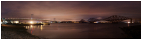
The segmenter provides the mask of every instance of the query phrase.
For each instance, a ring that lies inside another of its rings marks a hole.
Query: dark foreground
[[[5,25],[3,26],[2,24],[1,31],[1,39],[41,39],[37,36],[31,35],[31,34],[27,32],[27,31],[28,30],[23,27],[13,26]]]
[[[126,36],[130,39],[141,39],[141,25],[138,25],[134,26],[126,27],[120,28],[128,35]]]

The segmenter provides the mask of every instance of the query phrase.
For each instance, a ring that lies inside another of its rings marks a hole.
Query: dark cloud
[[[15,18],[30,18],[30,15],[33,14],[34,14],[34,18],[46,19],[50,19],[53,20],[53,18],[57,18],[57,20],[77,20],[82,19],[97,18],[99,17],[104,18],[108,17],[112,15],[120,15],[133,18],[141,18],[141,2],[139,1],[126,1],[128,2],[124,1],[81,1],[83,2],[79,1],[2,1],[1,4],[1,17],[5,18],[4,17],[8,18],[6,17]]]

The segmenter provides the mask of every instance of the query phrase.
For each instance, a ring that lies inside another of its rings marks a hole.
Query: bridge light
[[[33,21],[30,21],[31,24],[33,24]]]

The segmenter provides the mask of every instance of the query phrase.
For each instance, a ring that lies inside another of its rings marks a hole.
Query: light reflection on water
[[[30,32],[30,33],[41,37],[50,38],[124,38],[124,36],[120,34],[125,33],[118,27],[123,27],[132,26],[132,24],[68,24],[60,23],[62,24],[54,23],[56,24],[46,25],[36,25],[24,26],[27,30],[28,28],[28,32]]]
[[[128,28],[130,26],[128,22]]]
[[[43,27],[41,24],[41,27],[40,28],[42,32]]]
[[[42,32],[43,28],[43,25],[31,25],[29,26],[23,26],[27,29],[30,30],[31,35],[35,29],[40,29]]]

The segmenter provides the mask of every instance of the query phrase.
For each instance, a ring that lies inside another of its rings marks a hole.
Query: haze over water
[[[73,39],[78,38],[76,39],[84,38],[82,39],[89,38],[126,38],[126,37],[125,33],[118,27],[127,27],[135,25],[141,25],[139,24],[94,24],[80,23],[53,23],[50,25],[34,25],[36,26],[33,25],[29,26],[25,26],[26,29],[28,29],[28,32],[34,35],[41,37],[53,39],[67,39],[65,38],[69,39]]]

